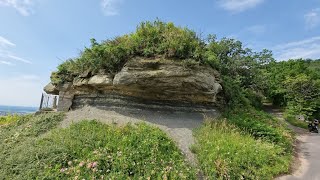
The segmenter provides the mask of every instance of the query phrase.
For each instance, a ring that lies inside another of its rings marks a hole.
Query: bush
[[[217,120],[213,120],[208,122],[199,129],[194,132],[198,143],[192,148],[198,156],[201,168],[206,176],[210,179],[271,179],[275,176],[289,171],[289,169],[291,158],[291,153],[286,153],[283,147],[276,144],[264,141],[260,139],[256,139],[233,125],[230,125],[227,121]]]
[[[269,83],[269,91],[267,95],[273,102],[274,104],[283,106],[286,108],[286,112],[288,116],[304,115],[308,119],[316,118],[319,115],[316,113],[320,111],[320,96],[319,92],[320,86],[320,75],[318,70],[320,69],[320,60],[307,60],[299,59],[297,60],[292,60],[284,61],[276,63],[271,63],[268,65],[269,69],[269,74],[266,78]]]
[[[19,116],[17,115],[8,115],[6,116],[0,116],[0,126],[3,125],[9,124],[15,122],[19,120]]]
[[[270,115],[264,112],[253,109],[234,109],[225,112],[224,115],[229,123],[233,124],[238,127],[243,131],[250,134],[255,138],[264,140],[278,145],[284,148],[286,151],[291,152],[292,150],[293,137],[291,131],[289,131],[284,122],[279,121]]]
[[[286,121],[293,125],[301,128],[308,129],[308,123],[305,121],[297,120],[294,116],[287,114],[285,116]]]
[[[112,74],[120,71],[123,66],[131,57],[138,56],[150,58],[151,57],[162,57],[176,60],[183,59],[185,60],[190,59],[200,62],[202,59],[203,52],[206,44],[200,39],[197,36],[195,32],[186,28],[177,27],[172,23],[165,23],[158,20],[152,22],[147,21],[142,23],[137,27],[136,32],[115,38],[111,40],[107,40],[101,43],[97,43],[95,39],[91,39],[91,47],[84,50],[78,58],[68,60],[58,66],[57,72],[52,72],[51,81],[56,84],[62,83],[66,81],[72,81],[74,77],[86,71],[90,71],[90,73],[95,74],[102,70]]]

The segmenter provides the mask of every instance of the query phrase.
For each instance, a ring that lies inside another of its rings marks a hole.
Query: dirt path
[[[320,165],[320,134],[310,133],[304,129],[288,124],[288,127],[294,131],[297,135],[297,146],[296,148],[297,152],[297,156],[293,166],[293,174],[279,177],[277,180],[320,180],[320,169],[319,171]],[[267,108],[266,111],[283,121],[284,121],[282,112],[277,109]]]
[[[144,122],[158,127],[168,134],[177,144],[178,146],[185,155],[187,159],[192,165],[196,166],[197,162],[195,155],[191,152],[190,147],[195,141],[193,136],[192,129],[200,126],[205,118],[205,114],[194,112],[188,112],[164,111],[129,109],[109,110],[105,110],[92,107],[85,107],[83,108],[68,112],[65,120],[61,124],[62,127],[66,127],[73,123],[75,123],[85,119],[90,120],[95,119],[104,123],[109,123],[107,124],[115,123],[119,125],[124,125],[128,123],[133,123]],[[216,116],[217,114],[211,112],[210,116]]]

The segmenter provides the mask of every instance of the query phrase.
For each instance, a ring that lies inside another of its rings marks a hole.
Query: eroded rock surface
[[[157,59],[143,59],[137,58],[128,61],[119,73],[113,75],[109,74],[97,74],[90,77],[86,76],[81,76],[77,77],[71,82],[58,86],[48,85],[43,89],[50,94],[59,92],[59,101],[58,110],[67,111],[72,107],[78,107],[86,105],[90,105],[111,106],[118,103],[119,107],[125,105],[128,99],[131,105],[137,105],[150,102],[151,106],[156,106],[153,104],[163,104],[167,106],[179,104],[199,104],[199,108],[205,105],[212,106],[216,105],[217,95],[222,89],[219,78],[219,73],[209,67],[196,65],[189,67],[180,62],[176,62],[171,60]],[[120,103],[122,98],[124,102]],[[116,97],[118,99],[112,99]]]

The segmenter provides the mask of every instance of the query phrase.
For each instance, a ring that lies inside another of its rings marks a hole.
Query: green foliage
[[[304,121],[298,120],[293,116],[291,115],[286,115],[285,118],[289,123],[293,125],[301,128],[308,129],[308,123]]]
[[[185,28],[176,27],[173,23],[165,23],[158,20],[152,22],[147,21],[142,23],[137,27],[136,32],[109,40],[104,41],[101,43],[97,43],[95,39],[91,39],[91,47],[84,50],[78,58],[68,60],[58,66],[58,70],[52,74],[51,81],[57,84],[67,81],[72,81],[73,78],[82,73],[88,71],[95,74],[102,70],[108,73],[116,73],[121,69],[126,61],[135,56],[148,57],[164,57],[170,59],[192,59],[197,61],[201,61],[205,45],[203,41],[198,38],[195,32]]]
[[[26,176],[34,167],[39,165],[38,157],[36,150],[35,141],[52,129],[56,127],[63,118],[63,114],[47,114],[45,115],[37,115],[39,116],[30,115],[18,116],[18,120],[9,124],[5,126],[0,127],[0,149],[1,153],[0,158],[1,163],[0,170],[0,177],[7,179],[28,179]]]
[[[84,179],[100,178],[109,179],[134,179],[141,178],[161,179],[165,178],[174,179],[195,179],[195,171],[187,165],[182,154],[171,140],[161,130],[143,124],[120,127],[111,126],[102,124],[95,121],[84,121],[65,129],[55,128],[63,118],[63,114],[47,114],[38,116],[21,116],[19,120],[7,126],[0,127],[0,149],[1,153],[0,158],[1,163],[0,170],[0,177],[8,179]]]
[[[3,125],[9,124],[15,122],[19,120],[19,116],[17,115],[8,115],[6,116],[0,116],[0,126]]]
[[[235,126],[230,124],[226,121],[218,120],[214,120],[207,123],[202,127],[194,132],[198,143],[192,148],[198,156],[201,168],[205,174],[207,176],[213,179],[270,179],[282,173],[288,172],[291,159],[291,154],[286,152],[283,147],[276,144],[277,143],[266,142],[260,139],[256,139]]]
[[[320,61],[304,60],[301,59],[297,60],[292,60],[276,63],[270,63],[268,66],[269,76],[266,76],[266,80],[269,84],[269,89],[266,94],[275,104],[285,106],[287,114],[292,116],[300,114],[304,115],[308,118],[311,118],[317,115],[318,112],[320,112],[320,95],[319,91],[320,87],[320,75],[319,71],[320,67]]]
[[[242,42],[232,39],[224,38],[218,41],[214,35],[209,35],[206,39],[202,39],[193,31],[187,28],[178,27],[171,23],[167,23],[157,20],[153,22],[142,22],[133,33],[98,43],[95,39],[91,39],[91,47],[84,50],[78,58],[68,60],[58,66],[57,72],[53,72],[51,76],[51,81],[56,84],[66,82],[70,82],[78,76],[84,74],[93,75],[101,72],[112,74],[117,73],[129,59],[136,56],[150,58],[161,57],[182,62],[182,65],[190,66],[195,65],[209,65],[213,68],[219,70],[226,82],[223,84],[228,105],[236,103],[239,105],[244,103],[249,105],[262,106],[257,99],[261,99],[265,86],[263,79],[263,70],[265,65],[273,60],[271,52],[266,50],[258,53],[243,47]],[[235,92],[229,92],[231,86]]]
[[[216,40],[215,36],[211,35],[208,39],[208,42],[205,54],[205,62],[220,72],[223,80],[224,95],[229,106],[247,106],[262,107],[261,102],[263,95],[267,88],[266,83],[264,80],[267,72],[266,65],[269,63],[274,62],[271,51],[265,50],[261,52],[254,52],[250,49],[244,48],[241,42],[233,39],[224,38],[219,41]]]
[[[97,178],[116,179],[138,178],[139,177],[155,179],[169,178],[172,179],[190,179],[194,178],[195,172],[184,163],[184,158],[175,145],[173,141],[168,138],[163,132],[156,128],[151,127],[144,124],[140,124],[136,126],[130,125],[120,128],[113,126],[106,125],[93,121],[86,121],[73,125],[70,128],[62,130],[60,129],[53,132],[39,142],[40,147],[47,147],[42,157],[49,156],[46,160],[48,168],[47,172],[51,177],[72,178],[76,176],[87,179]],[[51,152],[58,151],[56,147],[63,148],[65,151],[55,155],[50,157]],[[94,162],[98,163],[96,167],[89,167]],[[66,171],[61,173],[61,168]]]
[[[262,139],[269,142],[274,143],[282,147],[288,151],[289,153],[292,149],[293,137],[289,130],[287,129],[285,124],[274,118],[270,115],[264,112],[253,109],[242,109],[238,108],[238,109],[229,110],[224,113],[224,117],[228,120],[229,123],[233,124],[238,127],[243,131],[249,134],[258,139]]]

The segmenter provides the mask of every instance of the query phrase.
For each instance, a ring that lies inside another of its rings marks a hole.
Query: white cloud
[[[17,10],[21,15],[26,16],[28,16],[33,13],[32,12],[33,0],[0,0],[0,6],[4,6],[11,7]]]
[[[32,62],[23,58],[19,57],[10,51],[10,47],[12,47],[17,46],[14,43],[7,39],[1,36],[0,37],[0,59],[1,57],[0,65],[16,65],[12,62],[21,62],[27,64],[32,64]]]
[[[42,90],[44,85],[40,78],[41,77],[39,77],[35,75],[19,75],[15,77],[0,77],[0,82],[1,86],[0,91],[0,104],[5,105],[10,105],[31,106],[38,106],[38,105],[40,101]]]
[[[11,56],[10,54],[6,56],[14,60],[29,64],[33,64],[31,62],[22,58],[12,55]]]
[[[103,11],[106,16],[112,16],[119,15],[118,6],[122,1],[123,0],[102,0],[101,4]]]
[[[274,53],[276,57],[276,59],[281,60],[304,58],[319,59],[320,57],[320,36],[316,36],[308,39],[306,39],[299,41],[291,42],[284,44],[278,45],[273,48]]]
[[[8,61],[4,61],[0,60],[0,64],[9,65],[10,66],[15,65],[13,63]]]
[[[255,7],[265,1],[263,0],[219,0],[218,2],[220,6],[226,10],[230,11],[234,13],[238,13]]]
[[[0,37],[0,47],[11,46],[15,46],[15,44],[11,42],[7,39],[1,36]]]
[[[320,8],[316,8],[318,9],[314,9],[304,15],[306,26],[308,29],[312,29],[319,25],[320,23]]]

